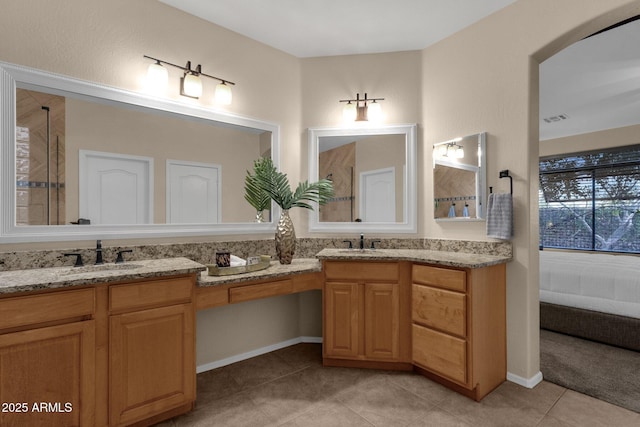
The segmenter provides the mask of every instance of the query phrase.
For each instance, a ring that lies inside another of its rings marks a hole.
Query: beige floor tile
[[[274,421],[257,407],[245,393],[236,393],[210,402],[206,405],[197,408],[193,411],[189,413],[174,419],[175,427],[215,427],[219,426],[224,427],[247,427],[266,426]]]
[[[271,353],[266,354],[243,361],[222,368],[228,372],[243,389],[246,389],[281,377],[296,371],[298,369],[293,367],[280,358]]]
[[[372,424],[345,406],[338,402],[323,402],[285,424],[281,424],[281,427],[334,427],[338,426],[343,427],[371,427]]]
[[[247,395],[255,405],[277,423],[283,423],[291,420],[313,408],[313,406],[319,404],[326,396],[323,394],[321,385],[313,381],[307,370],[302,370],[247,390]]]
[[[322,366],[322,348],[320,344],[305,343],[287,347],[273,352],[272,354],[282,359],[294,369],[296,370],[305,368],[311,366]]]
[[[465,422],[459,418],[449,413],[438,408],[434,408],[424,417],[422,417],[410,423],[407,427],[472,427],[473,425]]]
[[[340,393],[336,399],[376,426],[386,427],[405,426],[411,422],[427,416],[434,405],[410,392],[391,381],[388,375],[381,375],[362,382]]]
[[[492,427],[505,426],[512,427],[525,426],[536,426],[542,419],[547,411],[563,391],[552,384],[544,386],[536,391],[522,387],[510,382],[505,382],[481,401],[477,402],[457,394],[437,405],[442,409],[462,419],[471,425]],[[550,391],[552,396],[545,396],[544,390]]]
[[[549,415],[560,421],[564,422],[570,425],[580,427],[609,427],[613,426],[618,427],[635,427],[640,426],[640,414],[611,404],[568,389],[549,412]]]
[[[411,372],[394,372],[389,374],[390,380],[401,387],[422,398],[434,405],[440,403],[451,396],[455,394],[455,392],[421,375]]]
[[[198,374],[196,378],[197,384],[197,395],[196,406],[204,405],[213,400],[228,396],[242,390],[242,386],[236,381],[230,369],[220,368]]]
[[[573,425],[559,420],[551,416],[547,415],[542,420],[538,425],[537,427],[574,427]]]

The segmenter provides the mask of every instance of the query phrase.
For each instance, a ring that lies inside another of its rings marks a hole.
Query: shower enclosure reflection
[[[65,223],[65,97],[56,95],[26,90],[17,88],[16,96],[16,225],[56,225]]]

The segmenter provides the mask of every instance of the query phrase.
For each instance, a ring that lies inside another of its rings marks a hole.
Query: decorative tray
[[[267,268],[270,266],[271,258],[269,255],[261,255],[258,257],[249,257],[248,261],[248,265],[237,266],[227,267],[219,267],[215,264],[206,264],[208,271],[208,276],[221,276],[247,273],[262,270]],[[259,258],[259,262],[253,264],[249,264],[252,258]]]

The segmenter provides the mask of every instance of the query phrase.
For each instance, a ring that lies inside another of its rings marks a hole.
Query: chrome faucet
[[[98,265],[103,264],[102,249],[102,245],[101,240],[97,240],[96,247],[96,259],[95,264]]]

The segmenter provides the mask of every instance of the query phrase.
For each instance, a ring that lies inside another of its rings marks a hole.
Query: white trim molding
[[[253,132],[271,132],[271,154],[274,164],[278,168],[280,159],[280,128],[278,124],[216,110],[147,95],[53,73],[4,62],[0,62],[0,243],[143,238],[221,235],[236,234],[272,234],[276,227],[275,222],[263,223],[169,224],[95,225],[49,225],[16,226],[16,111],[16,88],[28,89],[113,105],[122,105],[132,109],[150,111],[170,117],[182,117],[191,120],[235,128],[240,128]],[[280,213],[279,206],[272,204],[272,218],[278,218]]]
[[[527,388],[531,389],[538,385],[544,379],[542,374],[539,370],[533,377],[529,378],[525,378],[509,372],[507,372],[507,380]]]

